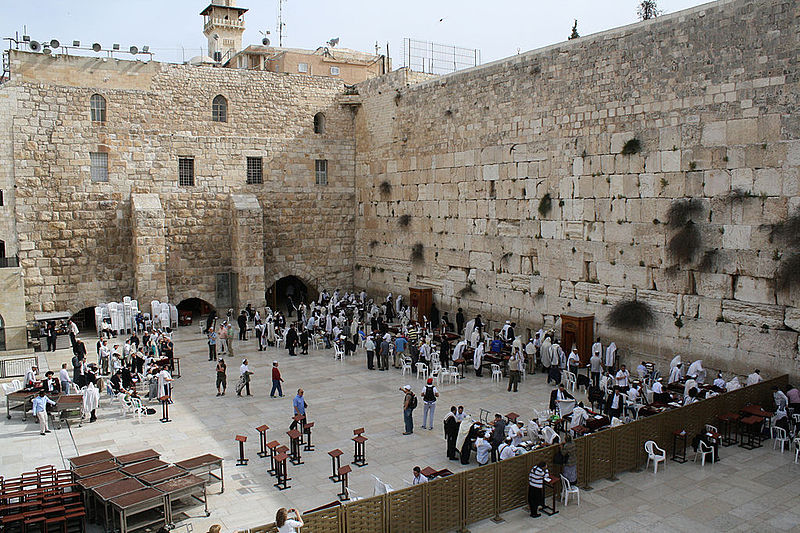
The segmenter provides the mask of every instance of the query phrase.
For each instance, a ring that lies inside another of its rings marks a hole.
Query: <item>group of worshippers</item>
[[[475,420],[465,411],[463,406],[452,406],[443,421],[445,439],[447,444],[447,457],[452,461],[458,460],[465,465],[470,463],[471,453],[474,448],[476,455],[476,462],[480,465],[510,458],[523,452],[522,444],[525,438],[525,430],[523,421],[511,422],[506,420],[499,414],[495,414],[494,420],[486,424]]]

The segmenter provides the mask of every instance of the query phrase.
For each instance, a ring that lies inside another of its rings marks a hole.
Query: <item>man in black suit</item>
[[[564,384],[559,384],[559,386],[551,391],[550,398],[549,406],[550,410],[556,410],[559,400],[564,400],[575,399],[572,395],[566,391]]]

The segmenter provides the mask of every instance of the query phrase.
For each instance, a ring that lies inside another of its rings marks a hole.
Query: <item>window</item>
[[[179,186],[194,186],[195,182],[194,169],[194,157],[180,157],[178,162],[179,178]]]
[[[315,160],[315,169],[316,185],[327,185],[328,181],[328,177],[327,166],[328,160]]]
[[[247,157],[247,184],[263,184],[263,165],[261,157]]]
[[[106,99],[101,95],[95,94],[90,97],[90,107],[91,121],[98,123],[106,123]]]
[[[340,72],[340,68],[338,67],[332,66],[331,68],[330,66],[330,71],[331,75],[338,76]]]
[[[91,182],[108,182],[108,154],[103,152],[90,152],[91,172]]]
[[[308,63],[298,63],[298,72],[303,73],[308,73],[309,71],[309,67]]]
[[[0,206],[2,206],[4,205],[4,201],[3,192],[4,191],[0,190]]]
[[[223,95],[218,95],[213,99],[212,108],[212,120],[216,122],[227,122],[227,111],[228,105],[227,100]]]
[[[325,129],[325,115],[321,112],[314,115],[314,133],[319,134],[323,134]]]

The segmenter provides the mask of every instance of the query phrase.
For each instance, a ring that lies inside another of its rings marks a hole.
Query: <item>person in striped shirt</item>
[[[541,461],[532,468],[529,474],[528,501],[530,509],[530,517],[540,517],[538,510],[544,505],[544,490],[543,486],[546,478],[549,478],[549,473],[545,461]]]

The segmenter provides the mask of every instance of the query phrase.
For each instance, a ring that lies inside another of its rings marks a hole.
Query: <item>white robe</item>
[[[549,368],[551,363],[550,350],[552,346],[551,340],[547,337],[542,343],[540,350],[540,357],[541,363],[545,368]]]
[[[680,368],[676,366],[671,369],[670,374],[668,380],[668,384],[670,384],[679,381],[681,377],[681,370]]]
[[[467,342],[463,340],[456,344],[456,345],[451,356],[452,360],[455,361],[461,358],[466,347]]]
[[[456,442],[456,447],[459,451],[462,448],[468,434],[473,424],[473,420],[470,415],[466,415],[460,424]]]
[[[82,392],[83,397],[82,404],[82,410],[84,415],[90,415],[92,411],[99,407],[100,393],[93,383],[89,383],[86,388]]]
[[[550,348],[550,367],[560,367],[561,363],[560,347],[557,343],[552,345]]]
[[[605,361],[605,367],[613,367],[615,362],[616,348],[615,342],[611,342],[606,350]]]
[[[472,337],[473,330],[475,329],[474,324],[475,326],[475,321],[476,320],[472,319],[465,324],[465,335],[464,339],[468,341],[470,341]]]
[[[480,333],[478,329],[473,329],[472,334],[470,338],[470,345],[474,348],[476,348],[480,339]]]
[[[476,369],[480,367],[482,363],[482,360],[484,352],[483,343],[479,343],[477,347],[474,352],[473,361],[473,365]]]

